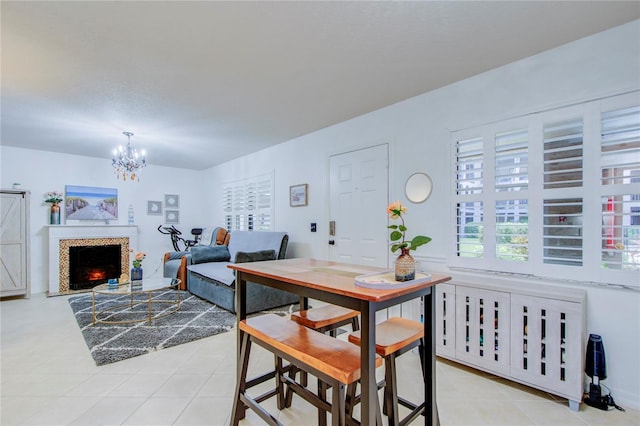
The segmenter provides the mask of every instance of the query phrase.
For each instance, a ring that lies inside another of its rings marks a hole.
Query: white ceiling
[[[109,158],[115,145],[127,143],[121,131],[131,131],[133,146],[146,149],[148,163],[200,170],[288,140],[583,37],[640,18],[640,3],[604,1],[514,2],[182,2],[178,1],[102,2],[76,1],[16,2],[3,0],[0,4],[1,24],[1,141],[3,145]]]

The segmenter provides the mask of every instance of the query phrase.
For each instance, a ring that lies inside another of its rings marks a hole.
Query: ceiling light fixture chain
[[[113,150],[112,165],[119,180],[122,175],[122,180],[137,180],[139,183],[142,168],[146,167],[145,151],[141,151],[138,155],[138,151],[131,146],[130,138],[135,134],[126,131],[122,133],[129,138],[126,147],[120,146],[116,149]]]

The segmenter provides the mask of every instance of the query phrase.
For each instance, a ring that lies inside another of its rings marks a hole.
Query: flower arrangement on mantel
[[[50,203],[55,204],[59,203],[63,201],[63,194],[59,192],[55,191],[49,191],[51,192],[46,192],[44,195],[45,199],[44,203]]]
[[[392,230],[390,237],[391,242],[392,240],[391,250],[394,254],[398,249],[415,250],[419,247],[428,243],[432,240],[430,237],[419,235],[408,241],[406,238],[406,234],[407,228],[403,216],[407,212],[407,208],[402,205],[400,201],[397,201],[390,204],[387,208],[387,213],[391,219],[401,219],[401,225],[389,225],[388,228]]]

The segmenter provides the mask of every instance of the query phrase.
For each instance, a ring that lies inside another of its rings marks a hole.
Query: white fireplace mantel
[[[48,228],[49,267],[48,294],[51,295],[59,294],[60,286],[60,241],[68,239],[116,238],[129,238],[129,247],[137,247],[138,226],[134,225],[49,225]]]

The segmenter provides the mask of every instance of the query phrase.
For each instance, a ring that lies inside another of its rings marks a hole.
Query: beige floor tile
[[[69,424],[74,425],[117,425],[121,424],[125,421],[141,406],[145,403],[146,399],[129,397],[125,398],[107,397],[100,400],[89,408],[80,416]]]
[[[177,398],[179,397],[163,398],[156,398],[154,397],[147,400],[130,416],[121,424],[128,425],[170,425],[174,423],[176,419],[180,416],[185,408],[191,401],[191,397]]]
[[[32,415],[42,409],[50,398],[48,397],[22,396],[5,396],[4,393],[0,399],[0,425],[14,425],[23,424],[24,421]]]
[[[636,426],[640,425],[640,412],[633,410],[627,410],[623,412],[616,409],[605,411],[590,407],[583,404],[580,411],[576,413],[577,417],[590,425],[621,425]]]
[[[208,379],[198,392],[197,397],[202,398],[202,397],[225,398],[232,398],[235,389],[236,377],[236,373],[219,373],[209,377]]]
[[[178,419],[173,423],[176,425],[202,425],[219,426],[228,425],[232,404],[231,398],[195,397],[184,410]]]
[[[187,397],[192,398],[197,394],[207,380],[209,376],[201,375],[178,375],[176,374],[169,377],[169,378],[153,395],[153,397]]]
[[[587,423],[578,416],[576,412],[570,410],[566,404],[562,402],[547,401],[541,400],[528,400],[526,401],[516,401],[512,403],[525,413],[536,425],[545,426],[551,426],[562,425],[566,426],[575,425],[586,425]]]
[[[102,398],[98,396],[65,396],[63,397],[51,398],[42,402],[39,408],[31,411],[29,417],[20,424],[37,425],[64,425],[69,424],[79,417],[90,407],[97,403]]]
[[[112,392],[116,388],[124,382],[129,379],[128,375],[95,374],[90,377],[85,381],[74,387],[64,394],[67,396],[105,396]]]
[[[166,383],[169,378],[169,375],[159,374],[134,374],[127,376],[127,379],[109,393],[109,396],[118,397],[149,397],[155,393]]]
[[[89,379],[92,376],[88,374],[27,374],[21,375],[5,374],[2,380],[2,396],[62,396],[81,383]]]

